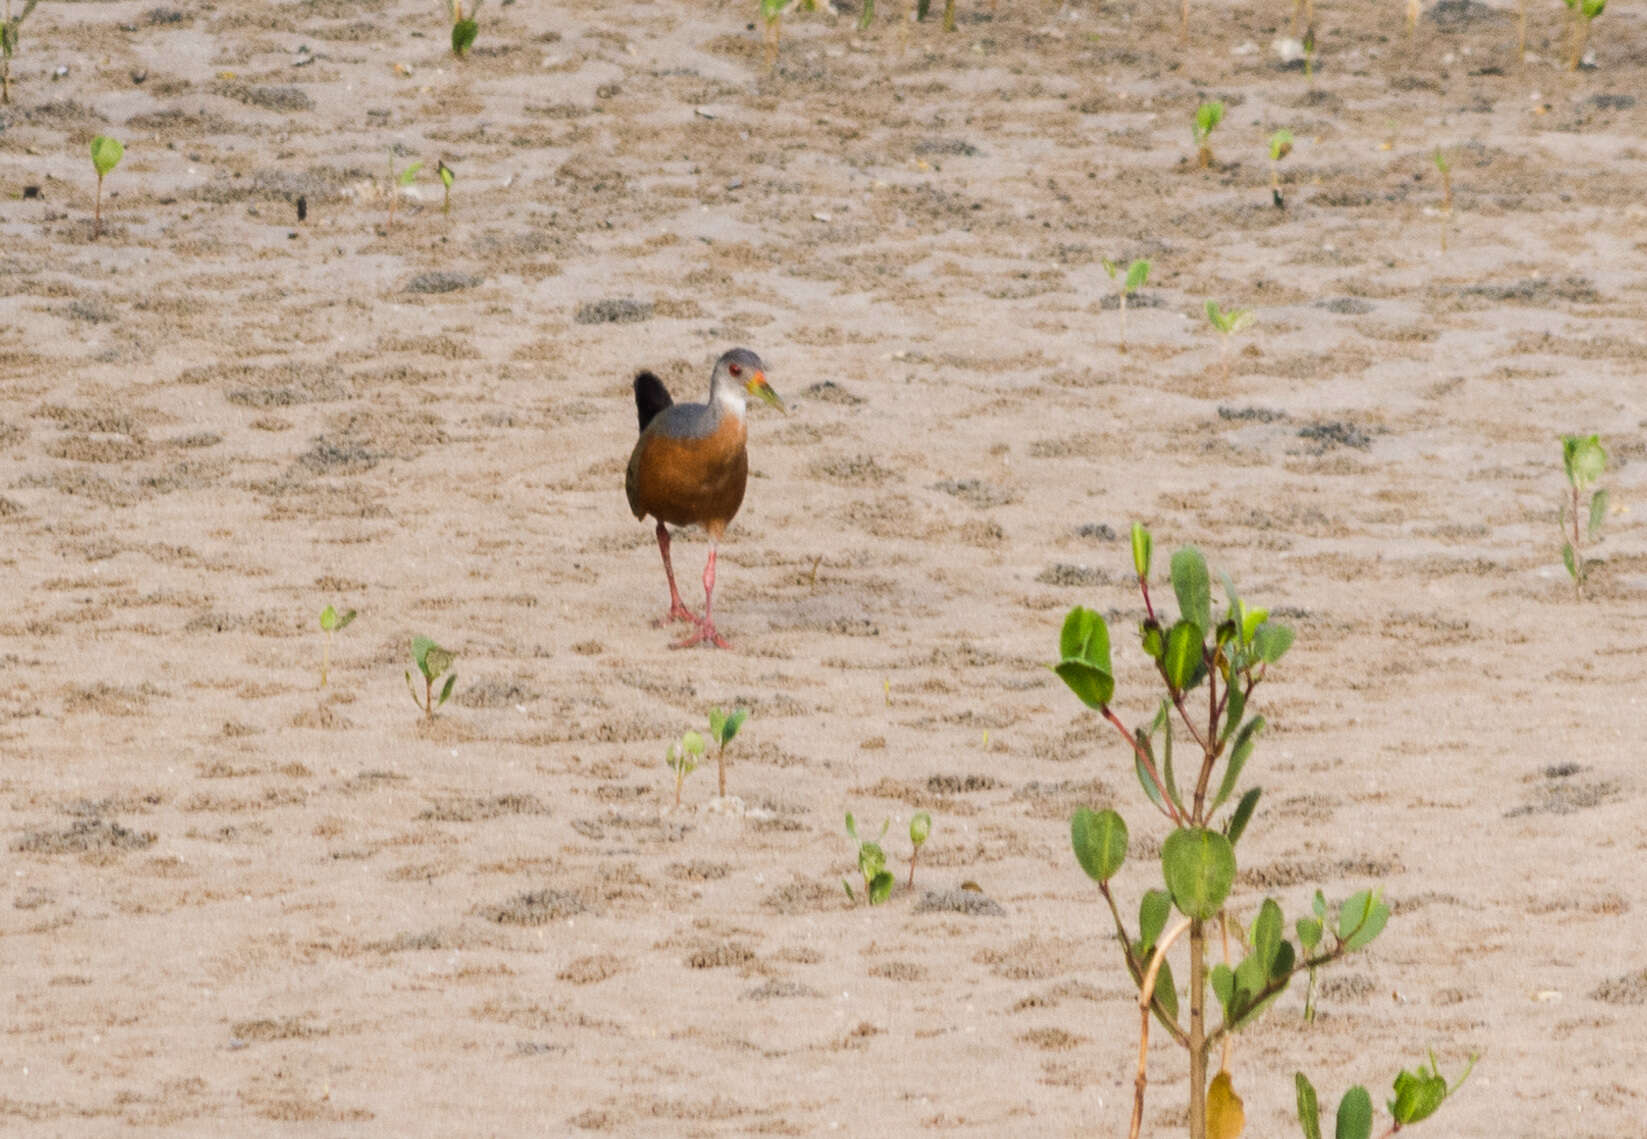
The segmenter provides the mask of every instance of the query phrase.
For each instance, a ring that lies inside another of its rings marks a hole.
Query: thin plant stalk
[[[1191,925],[1190,918],[1181,920],[1169,931],[1156,948],[1141,981],[1139,1003],[1141,1018],[1138,1071],[1135,1080],[1135,1092],[1133,1112],[1129,1129],[1129,1139],[1139,1139],[1147,1084],[1147,1061],[1149,1032],[1156,981],[1167,950]]]
[[[1517,39],[1516,58],[1518,63],[1524,62],[1526,54],[1527,22],[1527,0],[1518,0],[1517,7]]]

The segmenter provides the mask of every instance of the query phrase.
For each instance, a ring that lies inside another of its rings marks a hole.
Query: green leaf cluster
[[[1250,951],[1233,970],[1224,964],[1215,965],[1208,979],[1223,1009],[1224,1023],[1232,1028],[1240,1028],[1250,1022],[1285,990],[1293,972],[1296,956],[1293,945],[1282,936],[1283,918],[1280,906],[1272,899],[1266,898],[1249,932]]]
[[[454,22],[451,31],[451,49],[454,56],[462,57],[472,47],[478,36],[478,21],[472,18],[464,18]]]
[[[339,614],[329,603],[322,611],[319,617],[320,626],[325,632],[330,633],[343,629],[355,619],[357,612],[351,609]]]
[[[879,840],[885,836],[891,820],[884,821],[876,840],[864,840],[859,836],[854,815],[849,810],[845,817],[846,830],[849,836],[858,843],[857,864],[862,881],[865,898],[871,906],[884,903],[890,896],[894,883],[894,875],[886,869],[887,857]],[[850,882],[843,880],[843,886],[849,898],[855,902],[858,898]]]
[[[1476,1058],[1472,1055],[1459,1079],[1450,1085],[1442,1075],[1432,1050],[1428,1063],[1398,1073],[1393,1082],[1393,1097],[1386,1104],[1396,1131],[1429,1118],[1463,1085],[1473,1070]],[[1374,1125],[1374,1110],[1371,1096],[1365,1087],[1357,1085],[1349,1089],[1339,1103],[1335,1117],[1335,1139],[1370,1139]],[[1322,1139],[1320,1108],[1316,1089],[1302,1071],[1295,1073],[1297,1115],[1305,1139]]]
[[[1108,259],[1103,259],[1102,264],[1109,277],[1120,282],[1120,286],[1122,294],[1130,294],[1143,286],[1147,281],[1153,263],[1145,259],[1135,259],[1126,268],[1124,274],[1119,264]]]
[[[1255,316],[1252,310],[1236,308],[1225,310],[1214,300],[1208,299],[1205,303],[1206,316],[1216,331],[1227,336],[1240,332],[1254,322]]]
[[[1270,136],[1268,144],[1269,156],[1272,162],[1278,162],[1291,152],[1294,141],[1293,133],[1289,129],[1283,128],[1276,131]]]
[[[1215,100],[1200,103],[1195,113],[1192,126],[1192,135],[1197,146],[1204,146],[1212,133],[1222,121],[1226,108],[1222,101]]]
[[[666,750],[666,765],[675,773],[678,785],[688,775],[697,769],[698,761],[705,755],[706,746],[704,737],[698,732],[688,730],[677,740],[671,742]]]
[[[742,725],[747,720],[749,713],[746,709],[739,708],[729,713],[716,706],[709,713],[710,738],[714,740],[722,751],[734,739]]]
[[[406,672],[405,678],[415,703],[429,716],[449,699],[457,678],[455,672],[449,674],[438,697],[430,703],[429,698],[434,682],[451,669],[455,661],[455,654],[440,647],[433,639],[420,635],[413,638],[411,647],[413,663],[426,682],[426,695],[421,699],[414,687],[410,670]]]

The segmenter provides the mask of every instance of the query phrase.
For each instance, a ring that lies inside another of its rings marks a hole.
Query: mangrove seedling
[[[1605,471],[1607,456],[1596,434],[1586,436],[1562,436],[1564,470],[1570,489],[1562,503],[1560,521],[1564,541],[1562,551],[1563,562],[1574,582],[1576,595],[1581,599],[1593,561],[1583,556],[1580,521],[1582,494],[1594,485]],[[1608,490],[1599,487],[1589,497],[1585,533],[1590,541],[1597,539],[1608,508]]]
[[[389,212],[385,230],[391,230],[401,189],[412,185],[423,165],[422,161],[413,163],[397,173],[395,169],[394,156],[392,152],[389,157]]]
[[[1129,929],[1111,885],[1128,858],[1129,828],[1117,810],[1076,809],[1069,828],[1075,860],[1096,885],[1111,919],[1124,965],[1138,991],[1139,1047],[1129,1139],[1140,1136],[1148,1080],[1149,1034],[1154,1022],[1189,1056],[1188,1132],[1192,1139],[1230,1139],[1241,1134],[1243,1109],[1230,1072],[1234,1038],[1285,993],[1294,975],[1330,964],[1367,946],[1382,932],[1392,912],[1377,889],[1361,889],[1334,908],[1324,902],[1297,924],[1298,943],[1289,942],[1282,907],[1267,897],[1245,921],[1237,916],[1229,898],[1238,873],[1237,848],[1256,812],[1262,788],[1242,788],[1242,776],[1267,722],[1253,711],[1255,694],[1291,648],[1295,632],[1241,598],[1227,575],[1222,580],[1227,606],[1215,611],[1211,578],[1204,556],[1193,547],[1180,548],[1170,558],[1170,581],[1179,612],[1173,617],[1151,590],[1152,537],[1137,523],[1131,532],[1132,563],[1144,615],[1138,627],[1139,643],[1153,679],[1141,726],[1130,729],[1111,705],[1118,692],[1109,627],[1101,613],[1078,605],[1069,611],[1058,636],[1059,660],[1052,668],[1079,700],[1115,729],[1123,744],[1124,766],[1134,772],[1150,807],[1167,821],[1154,882],[1141,896],[1136,927]],[[1432,1070],[1398,1079],[1397,1100],[1439,1107]],[[1187,939],[1187,1008],[1183,1008],[1168,951]],[[1403,1107],[1396,1119],[1414,1123],[1429,1112]],[[1318,1139],[1314,1113],[1301,1112],[1307,1137]],[[1367,1139],[1366,1130],[1345,1130],[1341,1122],[1339,1139]],[[1217,1026],[1209,1025],[1208,1008],[1221,1014]],[[1214,1048],[1221,1063],[1209,1082]],[[1419,1091],[1401,1090],[1417,1079]]]
[[[908,888],[913,888],[916,864],[918,860],[919,851],[930,835],[933,821],[928,811],[919,811],[912,816],[909,829],[909,835],[912,845],[908,883]]]
[[[1443,256],[1447,250],[1448,227],[1453,214],[1454,201],[1450,162],[1439,145],[1433,153],[1433,162],[1441,176],[1443,191],[1443,202],[1439,211],[1441,219],[1440,249]]]
[[[124,151],[123,145],[117,140],[111,137],[99,135],[93,138],[90,145],[90,152],[97,178],[97,189],[93,239],[101,234],[101,193],[104,179],[121,161]]]
[[[1202,102],[1196,110],[1192,124],[1192,136],[1197,149],[1197,165],[1202,168],[1210,167],[1213,163],[1213,155],[1210,145],[1210,138],[1213,132],[1221,122],[1224,115],[1225,107],[1223,101],[1215,101]]]
[[[675,775],[675,807],[680,808],[684,779],[695,770],[705,751],[705,738],[696,731],[686,731],[680,739],[670,743],[666,752],[666,763]]]
[[[449,214],[450,208],[450,192],[455,179],[455,175],[451,168],[445,164],[441,159],[437,164],[437,172],[443,187],[443,213]]]
[[[869,905],[879,905],[887,900],[894,886],[894,876],[886,868],[886,855],[879,841],[887,832],[891,820],[885,820],[876,840],[867,841],[859,837],[853,812],[848,811],[844,817],[847,834],[858,844],[857,865],[861,877],[864,896]],[[849,880],[843,879],[843,886],[850,900],[856,903],[857,897]]]
[[[1428,1065],[1421,1064],[1411,1071],[1402,1070],[1393,1081],[1393,1098],[1386,1103],[1393,1124],[1383,1134],[1387,1136],[1428,1118],[1463,1085],[1473,1070],[1477,1057],[1472,1054],[1457,1081],[1451,1084],[1440,1074],[1435,1055],[1431,1050]],[[1371,1139],[1374,1123],[1371,1096],[1364,1087],[1358,1085],[1351,1088],[1340,1101],[1335,1117],[1336,1139]],[[1304,1139],[1321,1139],[1320,1111],[1315,1089],[1302,1071],[1295,1073],[1297,1111]]]
[[[1126,353],[1125,322],[1128,296],[1146,284],[1152,263],[1145,259],[1135,259],[1128,265],[1123,275],[1118,264],[1104,258],[1102,265],[1112,281],[1116,281],[1118,286],[1118,307],[1120,319],[1119,349],[1122,353]]]
[[[455,654],[438,646],[432,639],[421,635],[414,637],[411,647],[413,662],[425,681],[425,692],[421,700],[417,693],[409,669],[404,676],[415,703],[424,713],[426,718],[432,719],[436,710],[450,698],[456,679],[456,672],[450,672],[437,698],[434,693],[434,684],[444,674],[448,674],[455,661]]]
[[[748,716],[748,710],[739,708],[728,714],[716,706],[709,714],[710,737],[716,741],[718,746],[718,785],[720,797],[726,798],[726,772],[725,749],[736,735]]]
[[[0,25],[0,102],[10,103],[10,63],[17,45],[21,25],[40,0],[25,0],[22,11],[13,15],[12,0],[5,0],[5,13]]]
[[[1313,69],[1316,52],[1316,36],[1314,26],[1312,22],[1306,29],[1302,42],[1304,55],[1306,80],[1313,86]]]
[[[857,27],[859,31],[865,31],[872,25],[875,15],[875,0],[863,0]]]
[[[1285,209],[1285,201],[1279,173],[1280,163],[1292,150],[1294,137],[1290,130],[1284,128],[1276,131],[1270,136],[1268,147],[1272,176],[1272,197],[1275,208]]]
[[[764,22],[764,38],[766,54],[766,66],[769,73],[775,70],[779,52],[781,32],[781,19],[789,0],[759,0],[759,10]]]
[[[1255,321],[1255,315],[1251,309],[1236,309],[1224,310],[1215,301],[1208,299],[1205,304],[1206,315],[1213,328],[1220,336],[1220,358],[1223,375],[1226,382],[1230,379],[1230,346],[1234,336]]]
[[[453,55],[461,58],[473,45],[478,35],[478,24],[476,16],[483,0],[476,0],[466,16],[463,7],[463,0],[447,0],[451,18],[451,50]]]
[[[356,610],[347,610],[341,615],[329,604],[320,612],[319,623],[324,633],[323,652],[320,683],[322,687],[326,687],[328,680],[330,647],[333,633],[344,628],[356,618]]]
[[[1607,0],[1563,0],[1571,13],[1570,42],[1571,46],[1568,63],[1568,70],[1576,70],[1581,64],[1589,38],[1591,22],[1603,13]]]

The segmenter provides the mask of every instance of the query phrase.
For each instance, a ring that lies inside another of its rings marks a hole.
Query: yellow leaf
[[[1222,1069],[1210,1084],[1207,1097],[1207,1139],[1239,1139],[1243,1132],[1245,1123],[1243,1102],[1234,1090],[1230,1074]]]

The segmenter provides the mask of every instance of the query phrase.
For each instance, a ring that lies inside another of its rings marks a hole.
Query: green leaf
[[[881,870],[870,879],[868,885],[868,894],[870,905],[882,904],[890,897],[894,884],[894,877],[889,871]]]
[[[1599,488],[1593,495],[1590,501],[1588,521],[1588,536],[1593,539],[1598,533],[1607,513],[1609,499],[1608,490]]]
[[[1253,639],[1256,629],[1267,620],[1269,613],[1268,609],[1260,608],[1244,608],[1242,616],[1242,643],[1250,643]]]
[[[1320,943],[1323,932],[1323,923],[1315,918],[1299,918],[1295,924],[1296,932],[1301,946],[1306,954],[1312,953]]]
[[[1246,690],[1241,686],[1239,677],[1234,675],[1228,688],[1224,725],[1220,736],[1220,740],[1227,740],[1241,723],[1246,701]]]
[[[1225,802],[1234,791],[1241,773],[1255,745],[1257,736],[1266,723],[1262,716],[1255,716],[1240,728],[1226,765],[1225,773],[1213,801],[1211,809],[1215,810]],[[1232,704],[1238,690],[1231,689]]]
[[[1607,0],[1582,0],[1581,13],[1585,20],[1593,20],[1603,13]]]
[[[1253,787],[1243,794],[1231,816],[1227,828],[1227,835],[1232,846],[1240,840],[1255,810],[1262,792],[1262,787]]]
[[[1213,628],[1211,609],[1211,587],[1207,564],[1202,554],[1195,547],[1187,546],[1174,552],[1171,559],[1170,577],[1179,604],[1181,617],[1206,630]]]
[[[1148,530],[1141,523],[1133,522],[1131,529],[1131,547],[1135,572],[1140,579],[1147,579],[1150,571],[1152,554],[1152,539]]]
[[[1290,153],[1294,140],[1291,130],[1283,128],[1278,130],[1271,135],[1269,141],[1269,155],[1272,161],[1279,161]]]
[[[769,24],[777,20],[782,14],[789,0],[761,0],[760,7],[763,17]],[[924,19],[924,11],[919,17]]]
[[[90,153],[97,175],[101,178],[111,172],[120,162],[124,153],[124,147],[119,141],[111,137],[99,135],[93,138],[90,144]]]
[[[345,628],[356,618],[357,614],[356,610],[351,609],[346,611],[341,615],[337,617],[333,631],[340,631]]]
[[[1292,627],[1272,622],[1265,621],[1254,630],[1253,639],[1253,648],[1259,658],[1267,663],[1277,663],[1292,645],[1295,635]]]
[[[859,838],[853,813],[847,810],[845,817],[845,828],[850,837],[856,840]]]
[[[1599,436],[1594,434],[1587,436],[1563,436],[1564,464],[1569,481],[1581,490],[1598,479],[1605,470],[1607,456],[1599,441]]]
[[[1146,892],[1141,899],[1139,909],[1139,933],[1141,942],[1146,952],[1152,952],[1164,929],[1172,908],[1171,897],[1166,891],[1153,889]]]
[[[1165,803],[1160,790],[1151,778],[1142,758],[1134,751],[1135,771],[1140,784],[1149,798],[1159,809],[1166,810]],[[1148,736],[1141,731],[1135,734],[1135,738],[1140,746],[1153,757],[1153,750],[1150,746]]]
[[[398,181],[401,186],[408,186],[412,185],[423,165],[422,161],[410,165],[398,174]]]
[[[438,645],[431,639],[424,636],[414,636],[412,643],[411,650],[414,663],[427,680],[432,680],[436,674],[429,671],[428,654],[431,650],[438,650]]]
[[[681,739],[682,749],[694,756],[700,757],[705,753],[706,745],[704,737],[698,732],[689,730],[684,733]]]
[[[1252,955],[1258,957],[1267,973],[1273,973],[1271,965],[1282,942],[1283,915],[1279,905],[1272,898],[1265,898],[1249,932]]]
[[[1101,263],[1107,274],[1112,280],[1117,278],[1119,271],[1119,265],[1105,257]],[[1133,527],[1137,528],[1136,522]]]
[[[1151,262],[1145,259],[1137,259],[1130,264],[1125,280],[1124,291],[1130,293],[1143,286],[1147,281],[1151,267]]]
[[[930,834],[932,826],[932,817],[928,811],[919,811],[913,815],[910,822],[909,833],[912,844],[917,848],[924,844]]]
[[[1112,673],[1109,635],[1106,622],[1100,613],[1082,606],[1075,606],[1067,615],[1060,633],[1060,659],[1064,661],[1075,660],[1094,666],[1107,673]]]
[[[1325,920],[1327,906],[1324,894],[1320,889],[1317,889],[1312,902],[1312,910],[1319,919]]]
[[[1191,687],[1203,665],[1204,634],[1201,627],[1189,620],[1180,620],[1168,632],[1161,662],[1162,670],[1169,685],[1176,691],[1183,691]]]
[[[338,616],[334,608],[328,604],[322,611],[319,619],[322,629],[329,632],[334,630],[337,625]]]
[[[1140,626],[1140,636],[1141,646],[1146,655],[1155,661],[1159,662],[1164,651],[1164,636],[1159,624],[1146,619]]]
[[[1373,1121],[1371,1097],[1365,1088],[1358,1085],[1349,1090],[1339,1104],[1336,1121],[1335,1139],[1371,1139]]]
[[[865,842],[860,844],[858,855],[858,865],[862,876],[867,883],[871,881],[884,870],[886,862],[885,851],[877,842]]]
[[[1225,1023],[1232,1024],[1235,1019],[1232,1004],[1236,997],[1236,983],[1234,971],[1227,965],[1220,962],[1212,967],[1208,975],[1209,983],[1223,1010]]]
[[[1570,543],[1563,543],[1562,553],[1564,565],[1572,578],[1578,580],[1580,576],[1577,565],[1575,553]]]
[[[1339,914],[1340,937],[1344,938],[1345,948],[1352,951],[1362,948],[1375,939],[1386,925],[1390,915],[1389,907],[1381,901],[1381,891],[1362,891],[1353,897]],[[1349,927],[1349,933],[1345,932],[1345,911],[1350,911],[1353,906],[1357,906],[1360,913],[1359,920]],[[1366,901],[1358,903],[1358,898]]]
[[[1176,1019],[1178,1012],[1178,999],[1170,963],[1164,959],[1158,971],[1153,1000],[1159,1003],[1169,1018]]]
[[[1448,1089],[1445,1079],[1421,1064],[1416,1070],[1399,1072],[1394,1081],[1394,1099],[1387,1104],[1390,1113],[1397,1123],[1403,1126],[1428,1118],[1440,1107],[1447,1097]]]
[[[1297,1112],[1305,1139],[1323,1139],[1320,1128],[1318,1103],[1315,1089],[1303,1072],[1298,1070],[1295,1074]]]
[[[427,650],[424,660],[426,667],[426,675],[432,680],[447,672],[452,666],[455,661],[455,654],[438,646],[432,646]]]
[[[443,706],[451,696],[455,684],[456,674],[454,673],[447,677],[446,682],[443,687],[437,702],[437,707]]]
[[[442,160],[437,163],[437,172],[439,177],[445,188],[450,189],[455,180],[455,175],[451,168]]]
[[[1204,141],[1222,120],[1225,108],[1222,101],[1210,101],[1199,104],[1195,114],[1193,132],[1197,142]]]
[[[414,703],[421,709],[423,706],[423,701],[416,689],[412,679],[411,671],[407,670],[404,675],[407,686],[414,700]]]
[[[452,27],[451,38],[451,48],[454,55],[462,57],[472,46],[478,35],[478,21],[466,18],[455,22]]]
[[[1165,882],[1176,906],[1185,916],[1205,920],[1215,917],[1228,895],[1236,874],[1236,862],[1232,845],[1224,835],[1202,828],[1180,828],[1167,837],[1162,847],[1162,863]]]
[[[1066,660],[1053,667],[1055,672],[1084,704],[1095,710],[1101,710],[1107,707],[1114,694],[1114,681],[1112,676],[1107,672],[1081,661]]]
[[[1182,812],[1184,808],[1182,799],[1176,785],[1176,780],[1173,768],[1172,725],[1170,718],[1162,717],[1161,721],[1164,727],[1162,762],[1159,771],[1167,793],[1174,805]]]
[[[1109,809],[1095,812],[1083,807],[1076,810],[1071,821],[1071,837],[1075,855],[1083,870],[1096,882],[1107,882],[1118,871],[1125,861],[1128,845],[1128,832],[1125,822],[1117,812]]]

